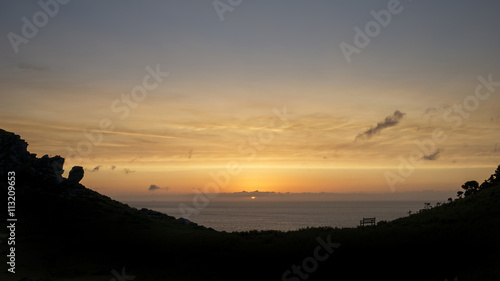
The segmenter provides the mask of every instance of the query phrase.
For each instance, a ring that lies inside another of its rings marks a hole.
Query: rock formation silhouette
[[[20,181],[37,178],[39,184],[52,185],[58,185],[63,182],[72,185],[78,184],[83,177],[84,171],[82,167],[78,166],[73,167],[69,175],[68,180],[62,177],[65,159],[58,155],[51,157],[47,155],[38,158],[36,154],[27,152],[28,143],[19,136],[11,132],[0,129],[0,174],[5,176],[8,171],[14,171]],[[5,185],[5,181],[0,184]]]
[[[74,166],[69,173],[68,178],[68,182],[73,183],[79,183],[84,176],[84,171],[83,167],[79,166]]]

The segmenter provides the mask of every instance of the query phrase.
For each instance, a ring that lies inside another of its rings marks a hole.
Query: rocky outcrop
[[[117,205],[120,212],[149,219],[156,219],[177,221],[177,223],[200,229],[206,228],[183,218],[176,219],[163,213],[143,208],[139,210],[113,200],[108,197],[87,188],[79,183],[84,176],[84,168],[80,166],[74,166],[70,171],[67,179],[62,177],[63,171],[64,159],[60,156],[49,157],[47,154],[40,158],[36,158],[36,154],[30,154],[27,149],[28,143],[17,135],[13,133],[0,129],[0,175],[7,179],[7,172],[11,171],[15,171],[16,175],[16,194],[23,194],[23,193],[47,196],[56,200],[68,201],[76,199],[79,200],[86,200],[95,204],[101,204],[108,207]],[[0,181],[0,189],[7,189],[7,181]]]
[[[53,181],[57,183],[62,182],[64,178],[62,177],[63,171],[64,173],[63,167],[65,159],[60,156],[49,157],[48,155],[45,155],[41,158],[36,158],[36,154],[32,154],[32,171],[36,172],[39,175],[44,177],[48,181]]]
[[[33,156],[27,150],[28,143],[13,133],[5,131],[0,128],[0,169],[2,176],[6,173],[8,169],[14,169],[22,167],[25,163],[30,162]]]
[[[84,176],[84,171],[83,167],[79,166],[74,166],[69,173],[68,178],[69,179],[67,179],[69,183],[75,183],[73,184],[79,183]]]
[[[31,184],[31,186],[58,184],[65,180],[62,176],[63,172],[64,159],[60,156],[49,157],[47,154],[39,158],[34,154],[28,153],[28,143],[19,136],[11,132],[0,129],[0,175],[6,179],[8,171],[14,171],[17,179],[16,183],[23,183],[32,179],[36,185]],[[73,177],[74,183],[78,183],[83,176],[83,170],[77,169]],[[5,186],[6,181],[0,181],[0,185]]]

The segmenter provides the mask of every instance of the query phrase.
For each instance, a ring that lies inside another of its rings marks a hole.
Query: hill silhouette
[[[64,158],[44,156],[39,158],[27,151],[28,144],[15,134],[0,129],[0,170],[2,177],[0,184],[2,202],[6,202],[10,184],[7,180],[9,171],[15,171],[16,218],[15,231],[15,275],[3,268],[0,280],[272,280],[500,280],[500,190],[498,173],[491,177],[488,185],[446,204],[389,222],[380,222],[375,226],[351,228],[309,228],[291,232],[268,231],[253,231],[237,233],[220,232],[147,209],[136,209],[93,191],[78,183],[82,176],[80,168],[76,167],[67,180],[62,177]],[[4,236],[0,238],[1,263],[7,265],[10,248]],[[7,222],[7,212],[2,211],[2,221]]]

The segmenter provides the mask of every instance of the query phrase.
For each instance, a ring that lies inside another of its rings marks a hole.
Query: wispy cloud
[[[101,165],[95,167],[90,171],[93,172],[98,172],[101,167]]]
[[[135,172],[136,171],[126,168],[124,170],[125,174],[127,174]]]
[[[398,110],[397,110],[391,115],[386,117],[384,121],[380,122],[378,122],[376,126],[369,129],[361,133],[356,136],[355,140],[362,139],[366,140],[379,133],[380,133],[381,130],[397,125],[400,121],[405,115],[405,113],[403,113]]]
[[[23,62],[19,62],[15,64],[12,67],[18,70],[27,70],[40,71],[44,71],[48,69],[47,67],[40,65],[29,63]]]
[[[425,155],[421,158],[424,160],[428,160],[433,161],[438,159],[440,155],[440,150],[438,149],[437,151],[429,155]]]

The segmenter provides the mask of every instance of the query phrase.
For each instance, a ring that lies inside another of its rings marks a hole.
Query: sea
[[[362,218],[375,217],[377,222],[382,221],[388,221],[403,217],[409,216],[409,211],[415,213],[425,207],[423,201],[377,201],[349,202],[345,201],[333,202],[296,202],[246,201],[244,202],[210,202],[206,207],[198,209],[199,213],[191,215],[187,219],[200,225],[212,228],[219,231],[234,232],[257,230],[274,230],[287,231],[310,227],[321,227],[325,226],[342,228],[358,226]],[[184,202],[159,201],[145,202],[127,202],[130,206],[138,208],[148,208],[178,218],[182,217],[179,205]]]

